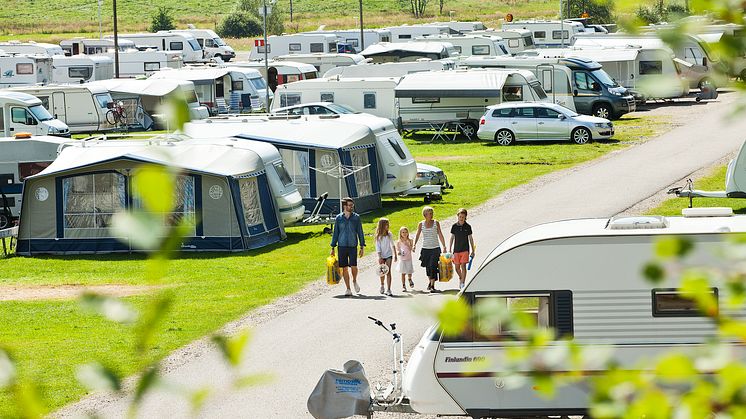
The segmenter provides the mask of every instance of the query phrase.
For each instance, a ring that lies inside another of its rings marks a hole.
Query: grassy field
[[[725,199],[711,198],[695,198],[693,202],[693,207],[730,207],[738,214],[746,214],[746,200],[730,198]],[[696,181],[694,187],[699,190],[714,191],[721,191],[725,189],[726,166],[722,166],[713,170],[712,174]],[[682,209],[687,208],[690,200],[682,198],[675,198],[664,201],[660,206],[649,211],[649,214],[659,215],[680,216]]]
[[[296,227],[288,229],[288,240],[256,251],[234,254],[212,253],[178,255],[171,261],[161,285],[172,290],[176,298],[164,322],[158,326],[157,343],[147,348],[148,359],[156,360],[188,342],[211,333],[250,310],[272,302],[276,298],[293,293],[323,274],[330,236],[321,233],[321,227]],[[81,397],[86,391],[74,381],[76,365],[98,360],[125,375],[133,374],[142,366],[133,354],[134,332],[131,327],[114,324],[82,309],[76,300],[48,300],[44,301],[1,301],[0,341],[17,359],[21,376],[37,382],[47,405],[54,409]],[[463,206],[471,209],[503,191],[550,172],[567,168],[645,139],[668,129],[666,122],[647,117],[623,119],[617,122],[617,140],[582,145],[541,143],[502,147],[480,142],[466,142],[425,144],[426,134],[405,140],[417,159],[438,166],[445,170],[455,187],[439,202],[434,203],[437,218],[446,218]],[[145,285],[145,258],[140,255],[103,255],[97,256],[41,257],[13,257],[2,259],[0,286],[29,286],[126,284]],[[363,216],[365,233],[372,234],[375,221],[382,216],[389,217],[395,230],[403,224],[413,228],[420,218],[421,199],[385,199],[381,210]],[[7,395],[0,393],[0,417],[15,416]],[[135,307],[143,307],[152,296],[138,295],[123,298]]]

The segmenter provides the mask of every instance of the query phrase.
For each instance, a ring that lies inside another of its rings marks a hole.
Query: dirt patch
[[[122,285],[50,285],[36,286],[14,285],[0,285],[0,301],[24,301],[47,300],[65,300],[79,298],[84,292],[88,292],[115,297],[123,297],[141,294],[151,291],[154,287],[148,286]]]

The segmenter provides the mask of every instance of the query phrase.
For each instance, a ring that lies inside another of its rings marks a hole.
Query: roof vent
[[[686,208],[682,209],[682,215],[687,218],[698,217],[728,217],[734,215],[732,208],[728,207],[700,207],[696,208]]]
[[[607,229],[614,230],[648,229],[668,228],[668,223],[665,217],[661,216],[615,216],[610,219],[607,226]]]

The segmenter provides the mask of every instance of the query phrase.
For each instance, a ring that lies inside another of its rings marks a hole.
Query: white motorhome
[[[308,80],[317,78],[319,76],[318,72],[314,66],[310,64],[293,61],[283,61],[269,60],[266,64],[266,70],[264,61],[235,62],[230,64],[233,67],[252,68],[259,71],[262,76],[266,81],[272,92],[276,90],[277,86],[283,84],[301,80]],[[270,100],[273,95],[270,94]]]
[[[398,62],[360,65],[356,66],[338,67],[331,69],[324,74],[325,78],[334,77],[344,78],[383,77],[400,77],[410,73],[430,71],[435,71],[452,70],[456,68],[455,61],[449,59],[437,60],[422,59],[417,61],[407,62]]]
[[[391,42],[391,32],[385,29],[363,29],[363,43],[360,42],[360,29],[346,29],[344,30],[321,30],[302,32],[305,34],[325,34],[337,36],[339,42],[350,45],[357,52],[359,52],[366,47],[381,42]]]
[[[485,30],[472,32],[475,35],[480,34],[497,36],[503,39],[507,46],[509,52],[514,55],[522,51],[535,48],[532,32],[527,29],[505,29],[501,30],[495,29],[489,29]]]
[[[291,61],[305,63],[313,65],[321,75],[334,68],[359,65],[366,63],[366,59],[362,55],[356,54],[332,53],[314,53],[312,54],[293,54],[277,56],[274,60],[281,61]]]
[[[57,119],[44,107],[39,99],[33,96],[22,92],[0,91],[0,136],[8,137],[23,132],[30,133],[33,135],[51,135],[69,137],[70,131],[67,125]]]
[[[106,56],[89,55],[78,55],[69,57],[62,55],[56,55],[52,57],[53,70],[52,73],[52,82],[57,83],[81,83],[90,81],[105,80],[114,78],[114,60]]]
[[[577,57],[598,62],[603,66],[603,70],[618,83],[632,92],[638,100],[657,99],[670,99],[684,97],[689,93],[689,81],[680,74],[678,66],[670,49],[664,48],[628,48],[624,47],[594,48],[582,48],[574,47],[562,49],[540,49],[525,52],[537,53],[541,56],[552,58],[564,58]]]
[[[58,45],[47,43],[39,43],[32,41],[22,42],[13,40],[15,41],[10,41],[0,42],[0,50],[1,50],[7,53],[16,54],[45,54],[51,56],[60,55],[64,55],[62,48]]]
[[[564,20],[527,20],[523,21],[504,22],[502,25],[502,30],[511,29],[517,29],[530,30],[533,35],[533,41],[537,47],[547,48],[548,47],[562,47],[571,46],[577,35],[586,32],[582,23]]]
[[[409,42],[418,37],[441,34],[445,35],[450,34],[450,30],[448,26],[442,25],[402,25],[384,28],[387,31],[391,33],[391,43]]]
[[[70,39],[64,40],[60,42],[60,47],[64,50],[64,55],[69,56],[84,54],[90,55],[114,52],[114,40],[111,38],[90,38],[76,37]],[[137,47],[133,41],[120,38],[118,41],[118,48],[119,52],[137,51]]]
[[[177,30],[171,30],[170,33],[187,33],[194,36],[199,45],[204,49],[204,58],[220,57],[223,61],[227,62],[236,57],[234,49],[225,43],[213,30],[205,29],[189,28],[191,29]]]
[[[52,58],[47,55],[37,54],[11,54],[0,52],[0,88],[24,85],[28,85],[45,84],[51,82],[52,70]]]
[[[12,221],[18,218],[21,209],[23,183],[24,179],[40,172],[56,159],[59,147],[70,140],[49,136],[34,136],[21,134],[10,138],[0,138],[0,230],[9,227]]]
[[[333,34],[318,34],[298,33],[300,34],[278,35],[272,35],[267,37],[267,59],[275,58],[280,55],[318,53],[336,53],[339,38]],[[249,60],[263,60],[265,57],[265,46],[259,46],[252,49],[249,54]]]
[[[440,27],[445,26],[449,28],[450,34],[469,34],[473,32],[487,29],[483,23],[479,21],[449,21],[445,22],[432,22],[423,25],[426,26],[436,26]]]
[[[395,96],[397,100],[399,117],[399,128],[403,130],[431,130],[442,131],[450,127],[454,127],[468,138],[476,138],[480,118],[484,115],[487,106],[509,101],[526,101],[548,102],[547,95],[532,72],[526,70],[496,69],[485,70],[481,69],[463,70],[458,69],[453,71],[415,73],[404,76],[395,88]]]
[[[160,51],[176,51],[182,53],[182,59],[185,63],[204,62],[204,51],[193,35],[186,33],[171,33],[167,31],[160,31],[155,33],[120,34],[119,37],[133,41],[139,48],[155,48]],[[114,38],[110,34],[106,38]]]
[[[119,62],[119,78],[132,78],[140,76],[148,76],[162,68],[180,68],[184,65],[181,53],[176,51],[158,51],[153,48],[141,51],[137,49],[134,41],[123,39],[118,39],[119,52],[118,56]],[[82,54],[107,56],[113,60],[115,59],[113,39],[108,38],[100,39],[75,38],[59,42],[67,56]]]
[[[674,349],[686,353],[701,347],[718,334],[718,325],[699,311],[693,299],[686,298],[679,289],[680,276],[671,275],[654,285],[645,278],[642,267],[654,257],[657,240],[669,236],[693,241],[694,248],[687,260],[695,266],[719,268],[729,262],[717,256],[725,254],[733,234],[746,232],[746,216],[684,217],[642,216],[559,221],[531,227],[508,238],[492,251],[458,298],[473,308],[482,305],[507,307],[513,312],[525,313],[539,328],[554,328],[558,339],[569,339],[581,347],[608,351],[621,370],[638,368],[644,360],[656,359]],[[584,380],[559,387],[552,398],[547,398],[535,389],[528,364],[516,372],[507,370],[506,360],[523,338],[507,325],[494,319],[475,317],[458,337],[443,336],[436,325],[429,328],[414,348],[404,371],[403,390],[415,412],[431,415],[467,415],[473,418],[494,417],[534,417],[588,415],[590,388]],[[720,309],[740,317],[744,315],[743,308],[726,309],[730,288],[715,283],[711,291]],[[602,363],[576,371],[580,377],[592,377],[603,370]],[[559,340],[543,343],[539,350],[561,350]],[[504,373],[517,374],[526,381],[513,380],[514,385],[508,385]],[[729,351],[738,345],[726,343],[723,349]]]
[[[503,56],[510,55],[505,42],[498,36],[475,34],[469,34],[467,35],[438,35],[416,38],[413,42],[423,42],[442,41],[451,43],[459,54],[459,58],[473,56]]]
[[[345,105],[355,110],[386,118],[396,123],[398,119],[394,94],[394,89],[401,77],[367,77],[365,78],[325,78],[300,81],[279,86],[275,93],[276,98],[272,104],[272,109],[303,103],[316,102],[330,102]]]
[[[80,85],[71,85],[53,85],[16,87],[8,90],[30,94],[38,98],[44,107],[58,119],[67,125],[71,133],[78,133],[104,131],[114,129],[114,125],[107,121],[106,114],[109,109],[108,105],[112,102],[112,98],[107,89],[101,86],[84,84]]]
[[[687,71],[684,75],[689,81],[689,88],[701,88],[703,84],[722,85],[721,76],[716,68],[719,64],[713,61],[706,43],[694,35],[685,35],[678,45],[673,46],[674,57],[692,64],[691,71]],[[611,34],[603,34],[589,33],[575,39],[573,46],[583,48],[628,47],[637,47],[647,49],[665,49],[672,48],[655,34],[646,34],[632,35],[615,33]]]
[[[458,56],[458,52],[450,42],[440,41],[433,41],[413,42],[385,43],[373,44],[360,53],[365,57],[371,59],[371,63],[403,62],[416,61],[424,58],[434,60],[453,58]]]

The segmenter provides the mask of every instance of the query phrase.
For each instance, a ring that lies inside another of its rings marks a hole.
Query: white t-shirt
[[[392,251],[393,243],[393,236],[390,231],[386,236],[376,238],[376,250],[379,254],[379,257],[384,259],[388,258],[393,257],[393,249]]]

